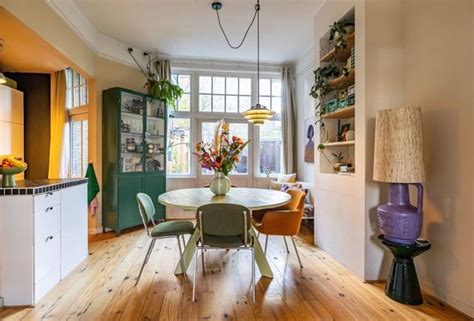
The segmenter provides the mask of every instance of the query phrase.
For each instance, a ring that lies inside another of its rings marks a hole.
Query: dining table
[[[225,196],[217,196],[212,193],[209,188],[190,188],[174,190],[161,194],[158,198],[159,203],[167,207],[172,207],[195,212],[200,206],[208,204],[235,204],[245,206],[251,211],[259,210],[278,207],[287,204],[292,197],[287,193],[275,190],[254,188],[233,187]],[[273,274],[262,247],[258,239],[255,229],[252,227],[249,233],[255,238],[254,247],[255,261],[262,276],[269,278],[273,278]],[[183,252],[184,272],[179,263],[175,270],[175,275],[183,274],[188,268],[197,249],[197,244],[199,237],[199,231],[197,226],[187,243]]]

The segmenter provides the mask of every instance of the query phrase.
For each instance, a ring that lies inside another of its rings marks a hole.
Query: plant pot
[[[212,193],[218,196],[223,196],[229,191],[231,187],[231,183],[229,178],[221,172],[217,172],[214,176],[210,181],[209,183],[209,187]]]

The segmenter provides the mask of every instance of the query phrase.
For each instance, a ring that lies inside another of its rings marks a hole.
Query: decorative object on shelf
[[[234,136],[229,140],[229,125],[226,121],[222,119],[217,124],[214,137],[214,141],[211,143],[200,142],[196,144],[194,155],[198,157],[198,162],[202,168],[214,171],[216,183],[212,184],[212,179],[210,185],[211,191],[217,195],[225,195],[230,189],[230,179],[228,184],[223,181],[228,180],[227,176],[235,167],[240,161],[240,154],[250,141],[244,142],[241,138]]]
[[[390,183],[388,204],[380,205],[377,209],[377,215],[379,227],[385,238],[390,241],[405,244],[415,244],[421,232],[423,217],[423,183],[425,176],[423,157],[423,145],[421,111],[421,107],[408,107],[378,111],[376,119],[374,163],[373,180]],[[415,186],[418,190],[418,203],[416,207],[410,205],[409,185]]]
[[[15,187],[16,185],[15,177],[13,176],[24,172],[27,168],[27,164],[20,159],[17,158],[12,155],[0,155],[0,174],[2,177],[2,187]]]
[[[353,130],[348,130],[345,135],[345,140],[347,141],[351,141],[355,140],[355,131]]]
[[[182,96],[183,92],[182,88],[174,84],[170,80],[159,78],[160,72],[154,72],[152,68],[156,69],[156,64],[159,63],[157,54],[152,58],[149,52],[144,52],[144,56],[148,57],[148,62],[146,66],[146,70],[142,67],[136,59],[133,54],[133,48],[128,47],[127,51],[147,79],[146,86],[148,95],[149,95],[164,103],[167,106],[171,106],[176,111],[177,106],[176,105],[177,100]]]
[[[403,304],[415,305],[419,305],[423,303],[423,299],[414,263],[413,258],[423,253],[431,248],[431,244],[428,240],[417,239],[415,243],[411,244],[402,244],[393,242],[387,239],[387,237],[382,234],[377,237],[383,245],[390,249],[390,250],[394,256],[385,288],[386,295],[392,299]]]
[[[307,141],[305,145],[304,157],[304,161],[308,163],[314,163],[314,151],[315,147],[314,142],[314,136],[315,132],[314,131],[313,120],[314,119],[310,118],[305,120],[305,127],[304,125]]]
[[[127,138],[126,141],[126,148],[128,152],[135,152],[137,148],[137,145],[135,141],[135,138]]]
[[[347,133],[350,129],[350,123],[349,123],[341,126],[338,136],[338,141],[347,141],[346,135]]]
[[[314,73],[315,82],[311,89],[310,94],[313,98],[318,99],[318,104],[316,105],[314,110],[315,114],[315,125],[319,123],[320,127],[324,127],[324,123],[322,120],[322,116],[324,113],[334,111],[337,107],[337,97],[335,97],[329,102],[324,99],[327,94],[331,92],[331,87],[329,81],[339,77],[341,73],[338,67],[334,61],[322,67],[317,68],[313,73]],[[329,96],[330,99],[332,96]]]
[[[347,48],[347,44],[346,41],[347,35],[351,34],[354,30],[354,24],[346,21],[335,21],[331,27],[330,25],[330,32],[329,41],[330,43],[334,43],[334,45],[336,52],[341,49],[343,49]]]
[[[270,167],[265,167],[264,170],[264,174],[265,174],[267,178],[269,178],[272,172],[272,171]]]

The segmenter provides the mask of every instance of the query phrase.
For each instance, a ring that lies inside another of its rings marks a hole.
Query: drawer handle
[[[46,210],[46,212],[53,210],[53,207],[48,207]]]
[[[48,236],[45,241],[45,242],[49,242],[48,241],[53,239],[53,236]]]
[[[46,197],[51,196],[54,194],[51,192],[47,192],[46,195]]]

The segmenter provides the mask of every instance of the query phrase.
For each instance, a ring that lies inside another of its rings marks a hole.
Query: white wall
[[[314,123],[314,99],[309,94],[311,88],[314,81],[314,76],[313,72],[314,68],[314,47],[311,47],[297,62],[295,68],[296,96],[296,135],[297,139],[296,150],[296,159],[298,180],[308,182],[313,184],[314,180],[314,163],[306,163],[304,159],[305,141],[306,143],[305,121],[309,119]],[[313,32],[313,30],[308,30],[308,32]]]
[[[426,176],[425,187],[423,237],[431,241],[432,249],[418,258],[417,267],[424,287],[449,304],[474,317],[474,211],[473,207],[474,181],[472,166],[474,162],[473,99],[474,95],[473,80],[474,70],[473,55],[474,33],[474,3],[470,0],[457,0],[449,1],[435,0],[426,5],[427,1],[410,0],[404,1],[402,16],[404,35],[405,65],[405,88],[406,105],[422,106],[423,115],[423,127]]]

